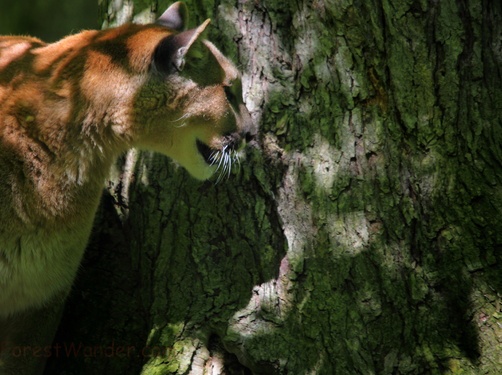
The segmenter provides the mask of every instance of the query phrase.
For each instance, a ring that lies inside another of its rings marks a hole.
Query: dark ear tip
[[[157,45],[154,55],[154,63],[158,70],[168,73],[171,72],[173,67],[179,72],[183,69],[185,62],[185,57],[189,49],[194,45],[195,41],[199,39],[210,22],[209,18],[196,28],[189,30],[173,34],[166,37]],[[168,10],[169,11],[171,9],[172,5]]]
[[[181,31],[186,30],[188,21],[188,8],[184,2],[178,1],[170,6],[159,18],[156,23],[169,28],[177,31]]]

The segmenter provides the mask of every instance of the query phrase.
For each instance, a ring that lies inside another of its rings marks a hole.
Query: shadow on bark
[[[117,217],[113,197],[104,195],[96,230],[54,345],[81,345],[79,354],[71,353],[52,357],[46,373],[87,374],[139,373],[154,349],[174,347],[179,339],[196,336],[213,353],[221,353],[229,374],[251,374],[294,373],[301,367],[317,374],[350,373],[355,369],[361,372],[422,374],[429,373],[447,373],[451,368],[451,358],[467,357],[475,367],[479,354],[479,329],[473,315],[473,274],[466,265],[466,257],[460,246],[466,243],[475,244],[470,236],[456,237],[443,228],[435,238],[424,236],[425,228],[435,228],[428,215],[423,215],[421,222],[392,231],[396,211],[375,219],[370,224],[370,246],[358,253],[330,242],[329,221],[320,209],[313,220],[319,230],[311,247],[305,255],[303,271],[295,275],[292,307],[285,317],[272,319],[275,328],[263,333],[255,333],[244,339],[226,336],[230,318],[250,302],[254,286],[277,278],[280,262],[286,251],[279,218],[266,187],[244,175],[241,181],[214,186],[192,182],[186,176],[175,181],[169,178],[171,171],[162,160],[152,159],[150,167],[156,180],[135,185],[125,224]],[[498,291],[499,274],[489,272],[479,278]],[[365,179],[352,188],[362,191],[374,188],[375,181]],[[355,211],[353,206],[336,214],[342,217]],[[118,353],[118,347],[133,348],[132,352]],[[170,186],[168,195],[161,186]],[[440,202],[432,202],[431,207],[438,207]]]
[[[468,357],[475,367],[479,354],[478,339],[478,328],[472,320],[472,306],[470,302],[471,282],[455,266],[446,271],[440,267],[421,271],[404,267],[396,267],[388,263],[378,249],[373,248],[353,256],[330,257],[320,256],[309,256],[305,259],[304,272],[297,275],[294,306],[284,318],[274,322],[275,328],[242,339],[227,338],[226,345],[239,353],[242,362],[251,369],[253,374],[281,374],[298,373],[298,369],[303,369],[305,373],[328,374],[374,373],[379,374],[417,374],[450,373],[452,358]],[[426,281],[427,274],[442,273],[441,279],[434,282],[435,286]],[[253,358],[260,358],[261,362],[253,362]],[[336,253],[345,251],[336,248]]]
[[[144,153],[133,175],[133,186],[128,191],[128,202],[119,202],[109,194],[104,194],[95,225],[95,232],[86,253],[82,268],[66,307],[64,317],[52,349],[52,354],[45,373],[86,374],[139,374],[144,363],[156,356],[166,358],[173,350],[178,340],[194,338],[211,349],[225,331],[227,322],[235,312],[247,305],[255,286],[276,277],[280,261],[285,254],[286,248],[274,202],[258,183],[248,176],[238,175],[216,185],[212,182],[201,183],[193,180],[183,171],[176,172],[171,162],[164,158]],[[240,366],[233,355],[225,351],[220,351],[234,372]],[[116,186],[117,191],[124,186]]]

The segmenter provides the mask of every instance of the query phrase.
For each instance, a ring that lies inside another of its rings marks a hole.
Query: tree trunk
[[[213,20],[209,38],[239,65],[244,74],[245,100],[260,130],[258,139],[250,145],[240,171],[222,183],[195,181],[164,157],[132,151],[121,160],[110,181],[96,224],[96,229],[55,345],[63,346],[60,357],[54,355],[47,373],[91,374],[496,374],[502,367],[501,257],[502,239],[502,115],[502,2],[487,0],[396,1],[221,1],[187,1],[194,23],[209,17]],[[105,5],[110,24],[131,19],[133,14],[152,15],[136,2],[123,2],[121,10]],[[82,345],[79,354],[63,353],[69,344]]]

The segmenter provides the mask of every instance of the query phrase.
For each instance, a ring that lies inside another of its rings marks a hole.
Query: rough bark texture
[[[245,100],[260,128],[258,141],[252,145],[239,173],[219,184],[196,182],[164,157],[134,151],[123,157],[112,177],[96,225],[96,230],[56,343],[63,346],[83,344],[80,354],[54,356],[47,373],[92,374],[497,374],[502,366],[501,257],[502,239],[502,67],[502,3],[485,0],[255,1],[186,1],[197,22],[212,17],[211,39],[238,63],[244,73]],[[156,8],[141,1],[126,2],[104,5],[112,24]]]

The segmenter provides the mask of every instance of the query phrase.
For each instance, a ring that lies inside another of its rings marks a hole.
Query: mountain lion
[[[156,151],[173,158],[197,179],[208,179],[219,167],[220,173],[229,173],[237,149],[247,134],[250,118],[242,99],[240,76],[233,64],[212,44],[201,36],[210,20],[193,29],[186,31],[187,11],[185,4],[178,2],[169,7],[156,23],[148,25],[129,24],[103,31],[84,31],[49,45],[36,38],[9,36],[0,38],[0,374],[34,374],[43,370],[44,355],[36,355],[35,350],[50,344],[64,300],[72,285],[88,239],[107,173],[118,156],[131,147]]]

